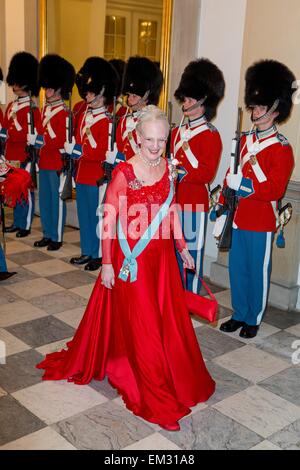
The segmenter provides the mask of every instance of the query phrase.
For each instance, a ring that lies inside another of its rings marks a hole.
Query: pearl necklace
[[[151,167],[155,167],[159,165],[161,161],[161,156],[159,156],[156,160],[152,161],[151,161],[146,158],[139,152],[138,154],[139,156],[144,162],[145,163],[149,166]]]

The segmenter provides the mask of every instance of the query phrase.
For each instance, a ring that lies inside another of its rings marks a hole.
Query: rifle
[[[0,162],[2,159],[3,156],[4,158],[5,143],[4,138],[3,140],[0,136]]]
[[[6,252],[6,247],[5,228],[5,217],[4,200],[2,194],[0,194],[0,219],[2,235],[3,249],[5,255]]]
[[[218,184],[216,187],[211,190],[209,186],[209,211],[217,206],[218,202],[218,198],[221,191],[221,185]]]
[[[110,151],[113,152],[114,150],[116,138],[117,119],[116,110],[117,102],[117,98],[115,95],[113,101],[113,106],[112,121],[110,133]],[[114,162],[111,162],[106,160],[102,162],[102,166],[104,170],[104,176],[97,181],[97,185],[98,187],[108,183],[111,181],[113,168],[114,168]]]
[[[172,108],[173,106],[171,100],[170,102],[169,100],[168,105],[167,115],[170,128],[170,130],[166,146],[166,151],[165,151],[167,159],[170,160],[171,158],[171,144],[172,126]]]
[[[27,155],[28,153],[27,161],[30,165],[29,173],[30,173],[34,188],[37,188],[37,176],[38,154],[38,150],[32,145],[27,145],[26,147]],[[34,119],[34,108],[31,93],[31,91],[29,91],[30,103],[29,116],[29,120],[30,134],[34,134],[35,130]]]
[[[232,228],[234,216],[238,201],[238,197],[236,195],[236,191],[228,187],[225,187],[222,192],[224,197],[224,204],[217,212],[217,217],[218,217],[226,212],[226,218],[225,223],[218,242],[218,247],[220,251],[229,251],[231,247],[232,239]],[[238,114],[237,125],[235,135],[235,147],[234,151],[231,155],[231,162],[230,167],[234,174],[237,174],[240,158],[240,138],[241,132],[242,110],[241,108],[238,108]]]
[[[62,158],[63,160],[63,171],[65,178],[63,186],[60,197],[64,201],[72,199],[73,181],[73,177],[74,165],[73,160],[70,155],[64,153]],[[66,124],[67,132],[67,139],[69,143],[72,143],[73,133],[73,115],[71,105],[71,91],[69,94],[69,111]]]

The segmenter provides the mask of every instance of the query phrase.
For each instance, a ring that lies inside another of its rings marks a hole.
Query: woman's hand
[[[189,269],[195,269],[195,265],[194,260],[191,255],[187,249],[188,248],[184,248],[180,253],[183,263],[183,267]]]
[[[114,270],[112,264],[104,264],[102,265],[101,274],[101,283],[106,287],[110,289],[114,286],[115,282],[115,277]]]

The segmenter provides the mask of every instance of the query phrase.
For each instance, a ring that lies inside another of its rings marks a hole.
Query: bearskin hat
[[[6,81],[9,86],[17,85],[22,88],[26,91],[30,91],[33,96],[38,96],[39,92],[38,79],[38,60],[31,54],[23,51],[15,54],[12,58],[9,65],[7,77]]]
[[[82,99],[85,99],[85,94],[87,94],[83,92],[83,88],[86,83],[87,82],[91,72],[96,66],[97,68],[98,61],[98,57],[94,56],[86,59],[83,65],[77,73],[76,75],[75,82],[78,89],[78,91]]]
[[[225,85],[223,74],[219,68],[208,59],[202,58],[191,62],[186,66],[183,73],[178,87],[174,94],[175,98],[180,102],[183,102],[185,97],[189,97],[198,100],[205,98],[204,104],[206,117],[209,121],[215,117],[218,104],[224,95]]]
[[[72,64],[62,57],[56,54],[47,54],[40,61],[38,78],[40,87],[45,88],[52,88],[55,90],[60,90],[61,97],[68,100],[69,94],[72,90],[75,80],[75,70]]]
[[[0,68],[0,82],[3,81],[3,73],[1,67]]]
[[[163,74],[157,65],[148,58],[136,56],[137,57],[130,57],[127,62],[124,75],[123,92],[125,94],[131,93],[143,97],[147,91],[149,93],[147,100],[147,104],[157,105],[163,84]]]
[[[118,75],[118,86],[117,95],[119,96],[122,92],[123,79],[125,67],[125,61],[124,61],[120,59],[111,59],[109,62],[115,69]]]
[[[85,97],[87,92],[92,92],[98,95],[103,91],[103,96],[105,99],[105,104],[110,105],[113,101],[113,97],[117,94],[118,79],[118,75],[114,67],[106,60],[100,57],[89,57],[78,73],[76,79],[77,85],[82,97]]]
[[[248,68],[245,77],[246,84],[245,91],[245,103],[247,108],[257,105],[267,106],[269,110],[277,99],[279,103],[275,111],[279,113],[275,120],[278,123],[285,121],[289,117],[292,107],[292,96],[295,90],[294,83],[296,79],[294,75],[286,65],[274,60],[261,60]]]

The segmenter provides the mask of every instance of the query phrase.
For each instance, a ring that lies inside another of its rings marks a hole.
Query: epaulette
[[[206,124],[208,128],[211,132],[217,132],[217,128],[212,124],[209,122],[206,123]]]
[[[281,144],[281,145],[286,146],[290,145],[289,144],[289,142],[285,136],[279,133],[278,132],[277,137],[278,139]]]

